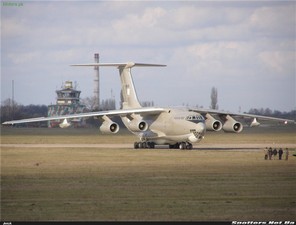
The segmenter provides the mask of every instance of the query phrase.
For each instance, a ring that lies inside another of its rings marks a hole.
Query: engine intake
[[[143,121],[144,120],[139,121],[135,119],[133,119],[129,124],[129,129],[134,132],[138,132],[145,131],[148,129],[148,125],[147,122]]]
[[[206,129],[209,131],[220,131],[222,128],[222,123],[218,120],[217,120],[209,114],[206,114],[206,119],[205,123],[206,125]]]
[[[235,120],[231,117],[228,114],[226,117],[226,121],[223,125],[223,130],[226,132],[238,133],[242,131],[243,129],[243,125],[239,122]]]
[[[102,125],[100,127],[100,131],[103,133],[110,134],[114,134],[118,132],[119,130],[119,125],[116,123],[112,121],[104,121]]]

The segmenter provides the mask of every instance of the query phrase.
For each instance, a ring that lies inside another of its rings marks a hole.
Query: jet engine
[[[100,130],[102,133],[111,134],[113,133],[114,134],[118,132],[119,130],[119,125],[116,123],[110,120],[111,121],[104,121],[100,127]]]
[[[129,124],[129,126],[128,124],[130,130],[133,132],[137,132],[146,131],[148,129],[148,125],[147,122],[146,122],[142,120],[133,119]]]
[[[223,129],[225,132],[229,132],[238,133],[242,131],[243,129],[243,125],[239,122],[235,120],[231,117],[228,114],[226,117],[226,120],[224,124],[223,125]]]
[[[222,123],[218,120],[217,120],[209,114],[207,112],[206,117],[206,122],[205,120],[206,128],[209,131],[220,131],[222,128]]]

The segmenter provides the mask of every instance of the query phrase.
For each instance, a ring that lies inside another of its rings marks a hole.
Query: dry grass
[[[125,130],[120,130],[119,134],[111,135],[104,135],[100,133],[98,129],[51,129],[43,128],[39,129],[29,128],[20,128],[16,129],[12,128],[1,128],[1,143],[6,144],[15,144],[19,143],[26,144],[53,144],[57,143],[62,144],[93,144],[110,143],[110,138],[112,143],[132,143],[138,139]],[[275,143],[283,144],[288,143],[296,143],[296,133],[295,126],[284,127],[280,126],[276,127],[264,128],[259,127],[255,128],[245,128],[243,132],[238,134],[219,132],[207,132],[205,138],[201,143],[222,143],[220,144],[229,143],[260,143],[269,145]]]
[[[20,143],[25,144],[73,144],[93,144],[110,143],[111,138],[111,144],[113,140],[117,143],[133,143],[137,138],[126,131],[122,131],[118,134],[110,135],[105,135],[100,133],[98,129],[61,129],[55,128],[51,129],[45,128],[20,128],[16,129],[10,128],[2,129],[1,139],[1,143],[6,144],[16,144]]]
[[[262,221],[273,220],[278,221],[295,220],[296,208],[296,165],[296,157],[292,157],[287,161],[272,160],[264,161],[262,152],[258,150],[251,150],[185,151],[162,149],[153,150],[74,148],[16,148],[6,147],[1,149],[1,221],[39,221],[59,220],[68,221],[160,221],[257,220]],[[41,143],[46,142],[45,133],[40,135],[41,130],[38,134],[2,134],[2,143]],[[80,140],[84,143],[89,143],[88,135],[66,133],[62,139],[56,139],[56,135],[52,134],[46,135],[55,143],[66,143]],[[108,142],[133,141],[133,137],[123,134],[118,137],[112,136],[99,136],[96,140]],[[273,134],[256,134],[256,142],[264,141],[266,137]],[[235,143],[244,143],[253,135],[247,134],[240,140],[234,140]],[[275,133],[272,138],[282,138],[285,144],[286,136]],[[225,142],[225,137],[216,136],[218,141]]]

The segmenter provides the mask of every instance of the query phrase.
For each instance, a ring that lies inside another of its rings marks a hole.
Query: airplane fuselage
[[[198,142],[202,140],[205,134],[206,128],[205,124],[205,120],[201,114],[195,112],[191,112],[186,110],[174,109],[168,109],[163,112],[159,114],[155,115],[144,116],[138,117],[126,117],[128,116],[121,117],[123,122],[130,132],[138,136],[142,142],[151,142],[158,145],[176,145],[178,148],[180,144],[193,143]],[[147,126],[143,130],[135,129],[135,124],[139,125],[141,122]]]

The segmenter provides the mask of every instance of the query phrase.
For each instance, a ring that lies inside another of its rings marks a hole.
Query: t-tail
[[[76,64],[71,66],[114,66],[118,68],[119,70],[120,77],[121,81],[121,93],[123,102],[122,103],[122,108],[124,109],[141,108],[134,85],[131,73],[131,68],[136,66],[139,67],[162,67],[167,65],[155,64],[151,64],[139,63],[130,62],[126,63],[101,63],[81,64]]]

